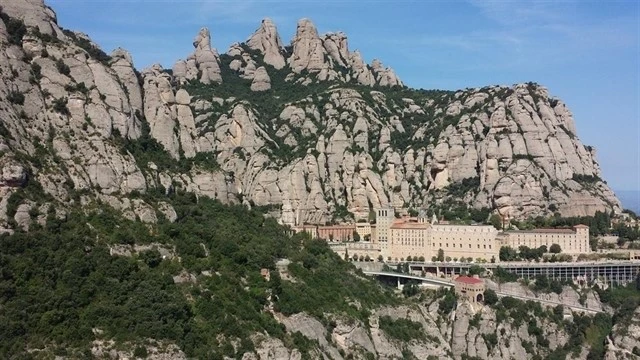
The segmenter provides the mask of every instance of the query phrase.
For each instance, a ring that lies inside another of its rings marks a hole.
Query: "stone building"
[[[404,218],[394,221],[389,228],[389,239],[386,253],[387,257],[394,259],[405,259],[410,256],[417,258],[421,256],[427,259],[430,255],[430,247],[428,243],[428,239],[429,223],[423,218]]]
[[[437,256],[438,249],[442,249],[445,257],[458,258],[456,259],[465,258],[491,260],[492,257],[498,258],[499,252],[499,244],[496,239],[498,232],[492,225],[467,225],[433,224],[430,229],[429,234],[429,242],[431,245],[432,251],[428,258],[429,259],[433,256]]]
[[[465,276],[461,276],[455,279],[455,291],[458,296],[467,300],[472,303],[483,302],[484,298],[485,285],[483,280],[478,278]]]
[[[317,238],[322,239],[329,241],[349,241],[353,240],[353,233],[355,232],[356,228],[355,224],[348,224],[344,225],[335,225],[317,226]]]
[[[372,229],[371,224],[368,222],[360,222],[355,224],[355,230],[358,234],[359,235],[361,240],[364,240],[366,236],[367,237],[369,238],[371,237]]]
[[[548,249],[554,244],[558,244],[561,248],[561,253],[574,254],[590,253],[589,234],[589,227],[585,225],[577,225],[572,228],[564,229],[537,229],[529,230],[507,231],[500,234],[500,246],[509,246],[517,250],[521,246],[526,246],[530,248],[538,248],[544,245]]]

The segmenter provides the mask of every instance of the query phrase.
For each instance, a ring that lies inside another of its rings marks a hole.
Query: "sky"
[[[269,17],[276,23],[282,40],[288,45],[295,32],[297,19],[310,18],[321,33],[342,31],[347,34],[350,50],[359,49],[366,62],[376,58],[395,70],[406,85],[417,88],[454,90],[492,85],[505,85],[533,81],[547,87],[551,95],[562,99],[573,112],[580,141],[596,147],[604,178],[614,190],[640,190],[640,6],[638,1],[570,1],[470,0],[466,1],[424,0],[325,0],[321,1],[263,0],[234,1],[222,0],[44,0],[57,12],[59,24],[66,28],[86,33],[108,53],[118,47],[126,48],[132,55],[138,70],[158,62],[169,69],[177,59],[184,58],[193,51],[192,40],[202,26],[210,28],[213,46],[224,53],[232,43],[245,41],[255,30],[263,18]]]

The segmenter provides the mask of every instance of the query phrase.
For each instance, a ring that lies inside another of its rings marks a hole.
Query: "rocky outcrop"
[[[20,45],[6,46],[0,55],[3,82],[0,93],[5,94],[0,112],[6,129],[0,147],[7,155],[36,154],[36,144],[46,138],[48,153],[39,157],[54,165],[41,172],[23,161],[16,164],[31,171],[48,193],[60,200],[68,198],[70,188],[58,184],[73,184],[73,190],[85,189],[111,195],[180,185],[198,194],[251,205],[277,207],[282,223],[326,223],[337,213],[348,218],[365,219],[372,208],[383,206],[427,208],[438,214],[453,200],[477,209],[486,208],[512,218],[547,215],[579,216],[620,209],[620,203],[602,178],[594,150],[578,141],[572,114],[560,100],[552,98],[546,89],[535,84],[429,93],[407,90],[401,99],[393,92],[361,90],[349,84],[388,87],[403,85],[394,72],[376,60],[369,67],[357,51],[350,52],[346,34],[339,32],[320,35],[309,19],[300,20],[290,49],[284,49],[272,21],[266,19],[246,43],[233,44],[226,55],[219,56],[211,46],[209,30],[203,28],[194,41],[195,52],[185,60],[176,62],[172,73],[155,64],[138,75],[130,55],[120,48],[109,57],[98,59],[65,36],[52,43],[27,34]],[[138,139],[163,159],[141,161],[145,156],[133,154]],[[224,76],[238,76],[227,88],[217,87]],[[307,84],[329,81],[332,87],[307,88]],[[23,11],[9,3],[6,11],[19,15]],[[49,14],[41,3],[34,13]],[[55,15],[48,14],[46,20],[55,26]],[[27,25],[46,19],[38,14]],[[19,94],[15,101],[6,101],[8,94]],[[7,186],[8,196],[16,187]]]
[[[222,79],[219,61],[219,57],[216,51],[211,46],[210,31],[206,28],[202,28],[194,39],[193,45],[195,49],[194,53],[189,56],[186,60],[180,60],[174,65],[173,69],[174,75],[179,81],[183,82],[198,78],[200,82],[204,84],[217,83],[222,83]]]
[[[640,355],[640,308],[637,308],[630,319],[624,319],[621,324],[616,324],[613,328],[611,335],[607,340],[607,350],[605,354],[605,360],[626,359],[637,359]]]
[[[289,59],[289,63],[290,67],[294,73],[300,73],[304,70],[314,73],[318,73],[323,70],[327,71],[327,65],[325,62],[325,57],[326,53],[320,38],[314,24],[308,19],[302,19],[298,21],[296,34],[292,41],[292,55]]]
[[[251,84],[251,91],[265,91],[271,89],[271,81],[269,75],[264,67],[259,67],[256,71],[254,75],[253,80]]]
[[[287,64],[283,55],[284,46],[275,26],[271,19],[266,18],[262,20],[261,25],[246,42],[247,46],[251,49],[259,51],[263,54],[263,61],[277,69],[282,69]]]

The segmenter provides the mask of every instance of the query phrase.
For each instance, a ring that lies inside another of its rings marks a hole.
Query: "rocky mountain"
[[[283,43],[273,22],[265,19],[253,35],[220,54],[214,47],[207,28],[195,35],[193,52],[167,70],[158,64],[138,72],[128,51],[119,48],[107,55],[87,35],[61,28],[52,9],[39,0],[0,0],[0,358],[229,358],[252,359],[439,359],[562,358],[604,354],[605,337],[608,357],[635,356],[637,323],[601,316],[564,315],[563,308],[548,308],[507,298],[479,308],[458,300],[451,291],[427,292],[406,299],[370,280],[321,242],[290,231],[262,213],[268,211],[284,224],[368,217],[371,208],[388,205],[462,216],[471,209],[485,217],[492,211],[518,218],[559,212],[565,216],[620,210],[620,203],[602,179],[593,148],[580,144],[571,112],[541,86],[532,83],[455,91],[418,90],[405,87],[393,71],[377,60],[367,65],[359,52],[349,50],[345,33],[320,34],[309,20],[301,20],[290,46]],[[557,299],[583,299],[597,305],[598,298],[566,286]],[[625,316],[637,306],[640,297],[625,296]]]
[[[154,210],[146,203],[131,204],[127,194],[181,188],[230,203],[239,203],[268,209],[285,224],[322,223],[335,219],[366,218],[373,207],[428,208],[431,213],[471,208],[518,218],[559,213],[565,216],[591,215],[596,211],[620,211],[620,202],[602,179],[594,148],[580,143],[572,115],[562,101],[551,96],[546,88],[533,83],[451,91],[429,91],[406,88],[393,71],[377,60],[367,65],[358,51],[350,51],[345,33],[320,34],[308,19],[300,20],[290,45],[284,45],[273,22],[266,18],[245,42],[234,44],[222,55],[213,47],[209,31],[203,27],[194,38],[194,52],[168,70],[156,65],[138,72],[129,53],[120,48],[107,55],[84,34],[60,28],[53,11],[40,0],[3,1],[0,29],[0,102],[2,165],[0,217],[4,230],[26,225],[29,212],[43,211],[45,203],[85,204],[100,200],[139,216]],[[36,187],[47,200],[42,202],[29,195],[12,197],[26,186]]]

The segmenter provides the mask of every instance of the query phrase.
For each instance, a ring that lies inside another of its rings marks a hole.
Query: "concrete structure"
[[[424,286],[453,287],[455,286],[455,282],[451,282],[444,279],[432,278],[392,272],[387,272],[363,270],[364,275],[376,276],[379,279],[390,279],[397,283],[399,289],[408,282],[413,282],[418,281]],[[562,305],[572,310],[577,311],[595,314],[604,312],[601,308],[588,308],[578,302],[571,303],[567,302],[558,302],[532,296],[523,296],[515,294],[502,292],[498,290],[495,294],[499,297],[511,297],[526,301],[535,301],[547,306],[553,306]]]
[[[494,271],[499,267],[522,278],[532,280],[538,275],[544,275],[551,279],[562,281],[571,281],[576,283],[585,282],[591,283],[596,282],[605,283],[609,286],[623,286],[633,282],[640,271],[640,260],[607,260],[609,261],[541,263],[531,262],[511,262],[476,264],[445,262],[409,262],[409,267],[412,272],[422,272],[439,277],[450,278],[467,273],[471,266],[479,266],[489,271]],[[393,268],[400,262],[388,262],[385,264]]]
[[[484,301],[484,294],[485,288],[484,281],[478,278],[471,277],[465,276],[461,276],[455,279],[455,290],[456,294],[460,297],[465,298],[472,303],[480,302]]]
[[[517,250],[519,246],[526,246],[530,248],[537,248],[544,245],[549,249],[553,244],[557,244],[561,247],[562,253],[571,254],[577,254],[588,253],[591,251],[589,243],[589,227],[584,225],[577,225],[570,229],[538,229],[530,230],[508,231],[502,233],[500,237],[500,246],[509,246]]]

